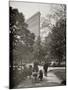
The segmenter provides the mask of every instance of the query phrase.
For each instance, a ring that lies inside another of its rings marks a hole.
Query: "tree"
[[[27,53],[32,51],[33,46],[35,37],[34,33],[31,33],[27,28],[28,25],[25,23],[25,19],[23,14],[18,11],[18,10],[11,7],[10,8],[10,48],[11,56],[12,54],[15,58],[15,55],[17,59],[17,55],[20,59],[22,59],[24,54],[28,54]]]
[[[66,51],[65,48],[66,50],[66,5],[65,4],[61,4],[59,5],[52,5],[51,9],[51,13],[48,15],[47,16],[50,22],[49,26],[48,27],[50,28],[51,32],[48,36],[47,39],[47,43],[45,39],[45,42],[47,47],[44,48],[50,47],[46,50],[49,50],[49,54],[50,52],[49,57],[55,58],[53,59],[58,59],[59,65],[60,63],[63,59],[64,58],[65,58],[66,53],[65,55]],[[53,24],[51,20],[54,20],[54,24]],[[49,40],[50,38],[50,42]]]
[[[21,13],[17,10],[19,9],[15,9],[11,7],[9,8],[10,10],[10,14],[9,12],[10,16],[9,18],[10,22],[9,20],[10,24],[9,26],[10,28],[10,84],[11,82],[10,86],[11,84],[10,88],[14,87],[13,86],[13,75],[12,77],[13,73],[13,66],[15,63],[18,64],[21,62],[22,65],[22,59],[25,60],[28,58],[31,53],[33,49],[33,46],[35,37],[34,33],[31,33],[27,28],[28,25],[25,23],[25,19],[23,13]]]
[[[45,57],[46,53],[44,46],[42,44],[40,36],[38,36],[36,41],[35,41],[33,53],[35,61],[36,60],[40,63],[43,61],[45,61]]]
[[[61,19],[55,24],[57,25],[53,27],[52,32],[50,46],[50,52],[53,57],[54,55],[54,58],[58,59],[59,65],[60,63],[63,59],[64,56],[65,58],[66,48],[66,20],[65,19]]]
[[[49,21],[49,26],[48,26],[51,30],[53,27],[54,26],[55,26],[57,22],[61,19],[66,19],[66,5],[65,4],[61,4],[57,5],[58,4],[54,5],[54,3],[51,7],[51,13],[47,15],[47,17]],[[54,23],[51,22],[54,21]]]

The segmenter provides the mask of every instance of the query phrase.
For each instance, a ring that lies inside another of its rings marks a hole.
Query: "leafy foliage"
[[[52,32],[50,46],[50,52],[53,57],[57,59],[58,59],[59,63],[62,61],[65,56],[66,50],[65,51],[66,47],[66,21],[64,19],[60,19],[56,24],[57,25],[53,27]]]
[[[33,47],[34,41],[35,36],[33,32],[32,34],[27,28],[28,25],[25,23],[25,19],[23,14],[18,11],[18,10],[11,7],[10,8],[10,48],[11,54],[12,52],[14,56],[14,60],[15,58],[18,59],[18,62],[21,58],[22,60],[24,56],[24,59],[28,53],[29,52],[31,52]]]

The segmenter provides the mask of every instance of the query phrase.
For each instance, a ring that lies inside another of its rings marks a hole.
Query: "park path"
[[[48,72],[47,76],[46,78],[43,74],[43,80],[38,82],[32,82],[32,80],[28,78],[23,82],[23,81],[15,88],[26,88],[29,87],[27,88],[36,87],[43,87],[41,86],[45,87],[44,86],[46,87],[51,86],[55,86],[60,85],[61,81],[53,72]]]

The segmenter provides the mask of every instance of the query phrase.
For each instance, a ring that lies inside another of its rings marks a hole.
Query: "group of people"
[[[44,73],[45,76],[47,76],[47,71],[48,71],[48,63],[45,62],[45,64],[43,65],[43,70],[39,70],[38,63],[37,62],[34,62],[33,68],[32,65],[29,65],[29,72],[28,73],[29,73],[29,77],[33,79],[36,81],[37,79],[41,81],[43,80],[43,73]],[[44,71],[44,72],[43,72]]]

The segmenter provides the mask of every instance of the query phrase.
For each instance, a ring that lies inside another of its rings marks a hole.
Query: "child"
[[[39,80],[42,81],[43,77],[43,71],[41,69],[39,72]]]
[[[37,79],[38,73],[35,71],[33,71],[32,75],[34,80],[37,81]]]

